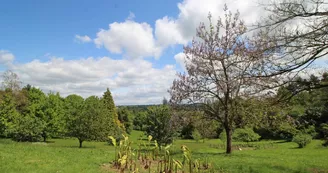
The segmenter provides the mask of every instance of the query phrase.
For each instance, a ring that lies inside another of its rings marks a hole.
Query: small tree
[[[201,140],[203,137],[202,136],[197,129],[194,129],[192,133],[192,136],[195,141],[196,139],[196,142],[200,142],[198,141]]]
[[[294,136],[292,141],[298,144],[299,148],[303,148],[312,141],[312,139],[311,135],[307,134],[301,134],[303,133],[299,134],[298,134]]]
[[[236,125],[236,119],[241,119],[240,117],[254,118],[256,107],[248,104],[244,104],[246,99],[249,103],[254,98],[262,98],[268,93],[264,90],[272,89],[272,83],[279,81],[278,77],[272,78],[267,76],[263,78],[257,74],[265,74],[265,68],[262,68],[262,59],[261,54],[257,54],[257,50],[245,36],[246,28],[242,20],[239,19],[239,13],[232,14],[225,6],[225,20],[219,19],[216,25],[212,25],[211,16],[209,16],[210,22],[209,30],[203,23],[197,30],[197,35],[198,39],[193,41],[191,46],[184,47],[186,70],[187,74],[179,74],[178,79],[174,81],[170,91],[172,103],[195,103],[203,105],[206,116],[222,124],[227,134],[227,144],[226,153],[231,153],[232,149],[232,132]]]
[[[148,107],[147,115],[145,123],[145,130],[147,134],[147,135],[151,135],[154,139],[155,140],[157,140],[158,144],[162,145],[163,144],[168,144],[172,142],[173,140],[174,129],[172,129],[171,122],[171,115],[170,108],[166,105],[162,105],[158,106]]]

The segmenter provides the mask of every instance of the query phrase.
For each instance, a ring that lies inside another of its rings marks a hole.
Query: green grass
[[[243,151],[235,150],[232,155],[228,155],[224,154],[223,143],[219,140],[206,140],[205,143],[191,140],[178,140],[174,142],[173,148],[174,157],[181,158],[180,145],[186,145],[191,149],[193,157],[203,159],[208,158],[217,170],[223,170],[226,172],[263,172],[267,173],[274,172],[328,172],[328,149],[321,146],[322,141],[315,140],[309,145],[302,149],[297,148],[297,144],[288,142],[278,141],[263,141],[249,144],[254,146],[258,146],[258,149],[242,147]],[[83,142],[84,148],[78,149],[78,141],[75,139],[52,139],[47,143],[20,143],[14,142],[9,139],[0,139],[0,172],[8,173],[15,172],[33,173],[72,172],[105,172],[100,166],[114,159],[114,148],[108,145],[104,142]],[[142,132],[138,132],[134,131],[130,138],[133,141],[137,141]],[[246,143],[233,143],[239,145],[246,145]]]

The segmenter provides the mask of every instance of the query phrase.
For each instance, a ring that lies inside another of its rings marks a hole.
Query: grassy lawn
[[[258,147],[256,149],[243,146],[246,143],[234,143],[241,146],[241,151],[235,150],[232,155],[225,155],[222,142],[219,140],[208,140],[204,143],[190,140],[176,140],[172,148],[175,158],[181,158],[180,145],[187,145],[191,150],[194,158],[209,159],[217,170],[224,170],[224,172],[281,172],[328,172],[328,148],[321,147],[321,141],[315,140],[304,149],[298,149],[296,144],[282,141],[263,141],[250,144]],[[14,142],[9,139],[0,139],[0,171],[5,173],[16,172],[50,173],[55,172],[105,172],[101,167],[102,163],[107,163],[113,159],[114,155],[114,148],[103,142],[83,142],[84,148],[78,149],[78,141],[75,139],[52,139],[47,143],[20,143]],[[131,137],[131,141],[137,141],[137,138],[143,133],[134,131]]]

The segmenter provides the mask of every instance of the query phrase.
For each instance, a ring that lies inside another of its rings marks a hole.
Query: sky
[[[183,46],[189,44],[196,35],[196,27],[202,22],[206,22],[209,11],[212,15],[214,20],[223,15],[224,4],[227,3],[230,10],[234,12],[238,9],[241,14],[241,18],[249,25],[258,20],[263,11],[256,0],[137,0],[95,0],[91,1],[81,0],[58,0],[54,1],[46,0],[0,0],[0,73],[9,70],[17,73],[24,85],[29,84],[40,88],[45,92],[59,92],[63,97],[73,93],[86,97],[93,95],[101,96],[107,87],[112,91],[116,105],[156,104],[161,102],[164,97],[169,98],[168,90],[176,76],[177,72],[183,72],[184,59]]]

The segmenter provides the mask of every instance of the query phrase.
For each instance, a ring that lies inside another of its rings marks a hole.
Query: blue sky
[[[0,19],[1,23],[0,32],[0,36],[1,40],[0,45],[1,49],[9,50],[15,53],[16,59],[21,62],[27,62],[37,58],[42,60],[48,58],[44,56],[49,53],[54,55],[71,59],[89,56],[114,56],[104,49],[99,49],[91,44],[75,44],[74,37],[76,34],[87,35],[94,38],[96,33],[100,28],[108,28],[108,23],[119,22],[124,22],[131,11],[136,15],[135,22],[146,22],[153,26],[155,20],[166,15],[175,16],[179,13],[176,7],[178,1],[168,0],[157,1],[149,0],[143,0],[142,3],[132,0],[102,0],[94,1],[64,0],[53,1],[35,0],[30,1],[16,0],[2,0],[0,7]],[[167,60],[165,57],[160,60]]]
[[[244,20],[250,22],[256,21],[258,15],[258,8],[253,0],[139,0],[96,0],[92,1],[80,0],[58,0],[54,1],[46,0],[0,0],[0,73],[8,69],[17,73],[24,84],[31,84],[40,88],[46,92],[51,91],[58,91],[64,96],[74,93],[87,97],[91,95],[101,96],[108,86],[113,93],[116,103],[120,105],[129,104],[147,104],[160,103],[163,97],[169,97],[167,92],[178,72],[183,71],[183,45],[189,44],[195,35],[195,31],[200,22],[206,22],[208,13],[212,13],[214,20],[223,14],[223,4],[227,3],[232,11],[239,10]]]

